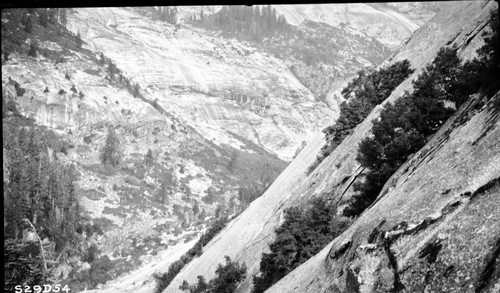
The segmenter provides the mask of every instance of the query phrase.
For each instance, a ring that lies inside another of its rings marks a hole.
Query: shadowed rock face
[[[319,253],[272,287],[269,292],[424,292],[423,284],[427,283],[427,290],[450,292],[461,290],[472,292],[480,286],[494,292],[497,269],[492,268],[498,253],[499,216],[497,195],[500,189],[496,180],[500,173],[499,114],[487,106],[476,110],[475,101],[465,106],[433,137],[430,142],[395,174],[382,192],[383,196],[345,232]],[[260,257],[274,237],[274,230],[280,223],[280,216],[286,207],[303,203],[313,196],[326,192],[331,196],[331,200],[340,204],[352,195],[351,183],[362,170],[355,160],[358,143],[371,132],[371,120],[377,118],[382,107],[378,106],[371,114],[308,178],[304,174],[323,144],[322,133],[315,137],[281,175],[262,197],[257,200],[206,247],[202,256],[194,260],[185,267],[165,292],[176,292],[183,279],[193,284],[198,274],[212,279],[217,265],[227,255],[239,262],[247,263],[249,277],[238,287],[238,292],[250,292],[251,276],[258,272]],[[461,58],[471,58],[476,49],[482,44],[481,33],[487,23],[489,11],[497,6],[494,2],[461,2],[437,15],[432,21],[420,28],[388,63],[408,58],[417,71],[394,91],[386,102],[393,102],[407,90],[411,90],[411,80],[417,76],[421,68],[432,60],[440,47],[454,43],[459,45]]]

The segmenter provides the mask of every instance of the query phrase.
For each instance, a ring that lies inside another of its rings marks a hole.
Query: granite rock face
[[[453,6],[451,2],[445,5],[434,3],[362,3],[342,4],[299,5],[280,5],[274,6],[278,12],[284,15],[289,23],[295,25],[299,25],[306,21],[322,22],[332,26],[341,27],[348,31],[356,32],[378,40],[379,42],[392,49],[396,49],[403,40],[408,37],[417,29],[433,17],[438,10],[446,9],[446,5]]]
[[[481,106],[480,97],[476,97],[453,116],[432,139],[389,180],[378,201],[370,208],[345,232],[315,256],[270,288],[268,292],[421,292],[428,291],[439,292],[484,290],[493,293],[498,287],[498,270],[495,266],[498,255],[498,191],[500,150],[498,143],[500,133],[499,114],[489,105]],[[217,265],[226,255],[248,266],[248,276],[236,292],[249,292],[251,288],[251,276],[258,272],[261,254],[273,240],[275,228],[280,224],[283,210],[290,206],[303,203],[313,196],[325,194],[341,208],[343,202],[352,196],[352,184],[363,171],[355,160],[358,143],[370,133],[371,121],[377,118],[382,107],[378,105],[363,123],[327,158],[308,177],[304,174],[323,144],[322,133],[316,136],[278,178],[262,197],[257,200],[204,248],[203,255],[189,263],[164,292],[177,292],[182,279],[194,283],[198,274],[212,279]],[[457,44],[461,58],[472,58],[476,49],[482,44],[481,34],[489,20],[489,11],[497,8],[496,2],[461,2],[438,14],[411,37],[387,63],[408,58],[417,71],[397,88],[385,102],[392,102],[401,97],[406,90],[411,90],[411,80],[415,79],[423,66],[431,61],[441,46]]]
[[[291,160],[297,147],[305,140],[309,141],[318,128],[336,113],[337,109],[330,109],[324,102],[318,101],[312,93],[299,82],[283,62],[244,43],[212,36],[203,32],[185,27],[176,30],[174,26],[164,22],[150,20],[133,9],[121,8],[90,8],[76,10],[70,17],[70,29],[75,32],[79,31],[87,44],[94,52],[102,52],[116,63],[117,67],[133,81],[139,83],[147,100],[154,101],[169,112],[183,118],[188,124],[209,136],[216,127],[219,131],[211,136],[230,137],[235,133],[250,140],[256,144],[286,160]]]

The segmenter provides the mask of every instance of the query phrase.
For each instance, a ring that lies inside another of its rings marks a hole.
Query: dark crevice
[[[491,180],[477,189],[471,196],[471,200],[477,197],[478,195],[483,194],[483,193],[497,185],[500,186],[500,177],[498,177],[496,178]]]
[[[406,235],[410,235],[415,234],[423,230],[424,230],[431,225],[438,221],[442,217],[436,218],[426,217],[421,223],[414,227],[405,231],[403,234]]]
[[[440,242],[439,239],[428,244],[424,247],[420,253],[419,258],[426,258],[428,262],[432,264],[436,261],[437,257],[443,246]]]
[[[344,182],[344,181],[346,178],[348,179],[354,176],[354,177],[348,185],[344,190],[337,201],[336,204],[338,204],[342,199],[345,194],[356,180],[358,176],[360,176],[364,170],[366,168],[359,166],[355,172],[354,173],[354,174],[349,177],[344,178],[340,184],[341,185],[345,184],[348,181]]]
[[[343,244],[332,254],[329,256],[333,259],[337,259],[347,251],[350,247],[352,243],[352,241],[349,241]]]
[[[473,192],[468,191],[466,192],[465,192],[459,195],[462,197],[471,197],[472,193]]]
[[[381,221],[378,226],[373,229],[373,230],[370,234],[367,240],[368,243],[375,243],[378,237],[381,233],[381,229],[382,227],[386,222],[386,220],[385,219]]]
[[[450,267],[449,265],[443,274],[443,277],[448,278],[455,269],[455,266],[454,265],[450,265]]]
[[[488,108],[489,107],[493,108],[493,112],[489,118],[485,121],[486,128],[482,131],[481,135],[472,142],[471,145],[474,146],[485,137],[492,131],[497,128],[497,122],[500,118],[500,113],[494,106],[493,107],[494,103],[493,101],[500,98],[498,95],[496,97],[491,99],[488,104]]]
[[[346,271],[346,292],[349,293],[358,293],[359,291],[359,284],[357,280],[356,274],[351,268],[347,268]]]
[[[475,140],[470,144],[473,146],[474,146],[481,140],[485,137],[493,130],[498,126],[495,124],[491,124],[489,125],[488,125],[481,135]]]
[[[483,291],[490,282],[492,277],[495,270],[499,270],[498,266],[500,264],[498,260],[500,256],[500,238],[498,238],[494,247],[493,253],[491,255],[487,261],[485,268],[483,270],[477,283],[475,293],[479,293]]]
[[[405,287],[402,283],[400,278],[399,273],[398,265],[396,257],[392,251],[391,248],[392,243],[399,237],[395,237],[397,238],[390,238],[384,239],[382,243],[383,245],[384,250],[386,253],[389,261],[389,265],[390,265],[394,275],[393,289],[392,292],[398,292],[402,291]]]
[[[445,215],[446,215],[452,212],[458,208],[458,207],[463,203],[459,200],[452,203],[447,204],[442,210],[442,214]]]

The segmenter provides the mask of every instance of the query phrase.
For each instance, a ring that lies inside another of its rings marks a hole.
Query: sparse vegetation
[[[171,264],[167,272],[162,274],[156,273],[152,276],[156,279],[156,286],[155,293],[161,293],[171,282],[184,266],[188,263],[195,257],[201,255],[203,247],[216,235],[224,228],[227,222],[227,218],[217,218],[210,228],[205,232],[191,249],[178,260]]]

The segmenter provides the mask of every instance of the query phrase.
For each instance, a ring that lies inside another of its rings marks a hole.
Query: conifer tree
[[[49,8],[47,12],[48,18],[48,22],[52,24],[56,24],[57,22],[57,16],[59,13],[60,8]]]
[[[151,149],[148,149],[148,151],[145,156],[144,159],[144,163],[148,168],[152,165],[154,161],[153,154]]]
[[[105,144],[101,152],[101,162],[104,164],[109,164],[116,168],[120,162],[120,141],[117,135],[113,126],[108,126],[108,133],[106,139]]]
[[[67,12],[65,8],[61,8],[60,17],[60,22],[65,28],[67,24]]]
[[[31,42],[30,47],[28,52],[28,56],[34,57],[35,58],[37,57],[38,47],[38,43],[33,39]]]
[[[198,202],[196,201],[193,207],[193,214],[195,215],[199,214],[200,210]]]
[[[231,155],[230,160],[227,167],[228,169],[231,173],[233,172],[236,165],[237,160],[238,158],[238,154],[236,150],[233,150],[232,154]]]
[[[31,16],[28,16],[26,20],[25,27],[24,29],[26,33],[31,34],[33,29],[33,25],[32,21]]]
[[[41,9],[38,11],[39,15],[39,24],[44,27],[47,27],[48,21],[48,14],[46,9]]]
[[[76,36],[75,37],[75,43],[78,48],[81,48],[83,44],[83,40],[81,38],[80,32],[78,31]]]

